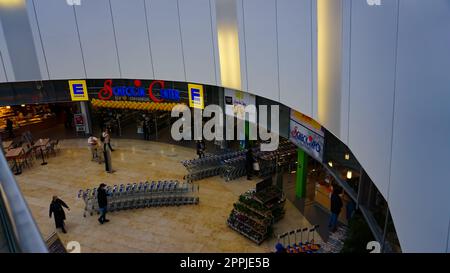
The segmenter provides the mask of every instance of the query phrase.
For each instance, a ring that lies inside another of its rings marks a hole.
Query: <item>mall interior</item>
[[[450,151],[450,2],[446,0],[268,0],[100,0],[93,1],[36,0],[0,0],[0,217],[0,253],[124,253],[369,253],[450,253],[450,170],[447,156]],[[211,138],[204,131],[214,122],[212,131],[223,138]],[[268,142],[277,139],[275,149],[266,149]],[[205,130],[197,135],[196,124]]]

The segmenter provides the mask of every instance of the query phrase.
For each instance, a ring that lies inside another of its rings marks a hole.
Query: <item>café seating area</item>
[[[52,156],[56,156],[59,149],[58,147],[59,141],[58,139],[51,139],[47,138],[41,139],[35,139],[31,133],[32,132],[27,131],[20,136],[8,141],[2,141],[3,151],[5,156],[11,169],[15,175],[20,175],[23,170],[33,167],[37,160],[42,165],[47,165],[46,159]]]

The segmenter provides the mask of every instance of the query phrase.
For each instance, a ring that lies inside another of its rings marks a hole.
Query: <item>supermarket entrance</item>
[[[170,131],[170,112],[166,111],[149,111],[125,109],[94,108],[92,111],[92,116],[94,132],[95,135],[100,135],[106,127],[110,130],[113,137],[133,139],[153,140],[154,141],[160,139],[163,134],[164,136],[168,128]]]

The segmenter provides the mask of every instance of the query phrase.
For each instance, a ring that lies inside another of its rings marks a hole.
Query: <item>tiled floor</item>
[[[257,181],[248,181],[244,179],[225,183],[219,176],[196,182],[200,185],[200,204],[192,206],[150,208],[109,213],[108,218],[112,221],[101,226],[97,221],[97,217],[91,216],[83,217],[84,202],[76,196],[79,189],[97,187],[102,181],[110,185],[161,179],[182,179],[186,171],[179,161],[195,157],[195,151],[189,148],[167,144],[134,140],[113,140],[113,169],[117,171],[112,174],[105,173],[103,165],[90,161],[90,154],[84,139],[69,139],[60,142],[60,151],[58,155],[49,159],[47,165],[41,166],[37,160],[34,166],[26,170],[16,178],[40,229],[45,239],[55,230],[53,220],[48,217],[48,207],[53,195],[57,195],[69,205],[72,210],[66,213],[68,234],[59,233],[63,242],[78,241],[81,245],[81,252],[268,252],[273,250],[276,241],[273,237],[258,246],[227,227],[226,220],[239,194],[253,187]],[[286,215],[274,228],[274,234],[282,233],[293,229],[310,225],[298,210],[288,201],[286,205]]]

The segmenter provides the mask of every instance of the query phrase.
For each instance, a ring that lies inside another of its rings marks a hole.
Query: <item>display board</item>
[[[322,162],[323,158],[324,150],[324,133],[322,129],[321,125],[312,119],[298,112],[291,110],[290,126],[290,130],[289,139],[295,144],[302,149],[307,153],[318,161]]]
[[[78,132],[83,132],[87,129],[86,128],[82,114],[74,114],[74,121],[77,133]]]
[[[256,96],[248,93],[229,89],[225,89],[224,92],[225,110],[225,114],[230,116],[235,115],[238,119],[245,120],[245,107],[249,105],[254,105],[256,108]],[[256,115],[249,115],[249,121],[256,123]]]

